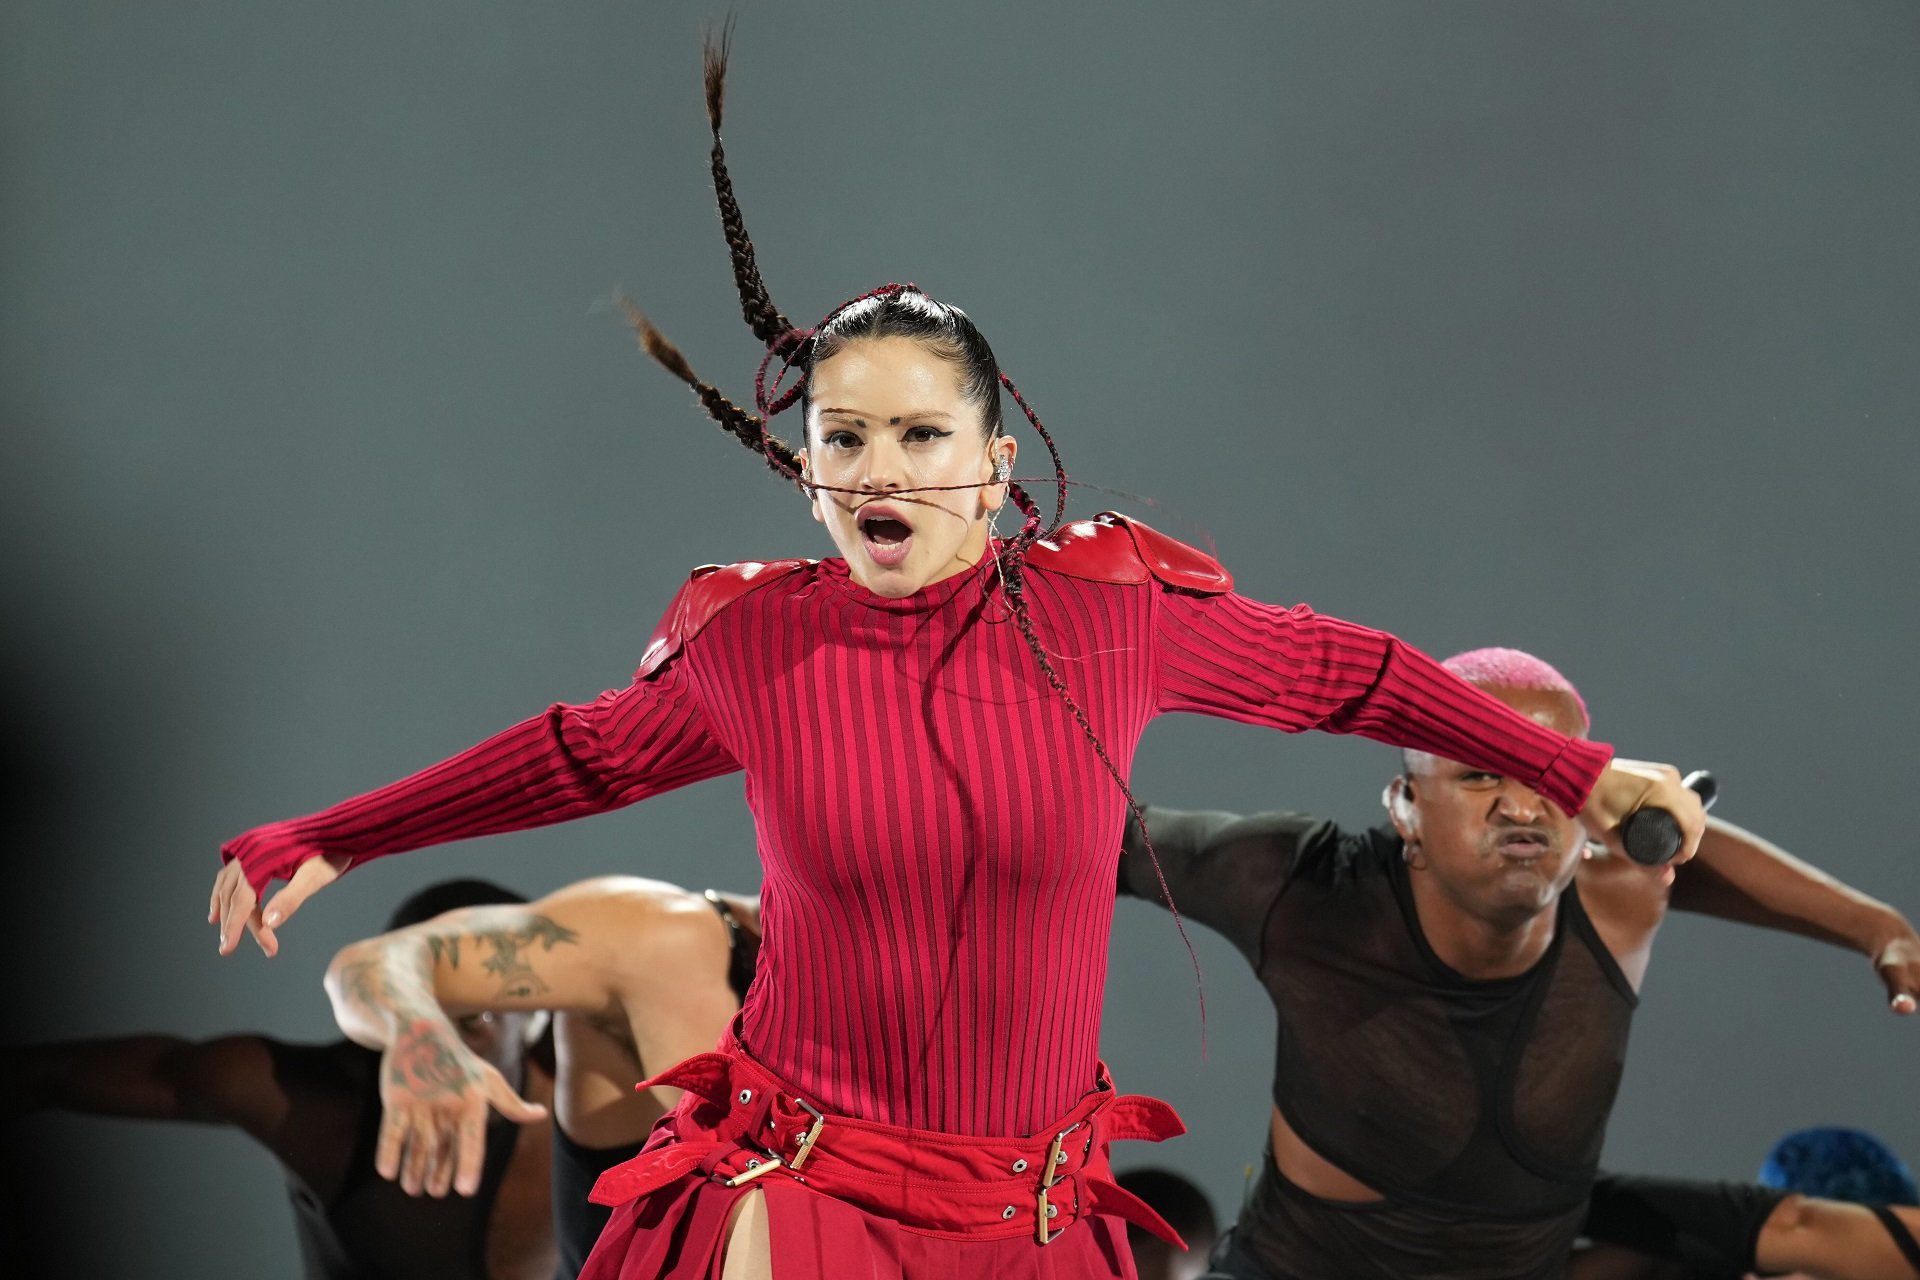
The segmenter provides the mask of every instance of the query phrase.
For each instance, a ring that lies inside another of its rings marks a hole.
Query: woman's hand
[[[315,892],[338,879],[352,860],[343,856],[315,855],[302,862],[287,885],[269,899],[264,910],[259,907],[257,897],[237,859],[227,861],[216,877],[211,894],[208,920],[219,928],[219,955],[229,955],[237,948],[242,929],[252,934],[262,951],[270,958],[279,952],[275,931]]]
[[[1674,818],[1682,837],[1681,849],[1670,862],[1658,869],[1664,882],[1671,882],[1674,867],[1694,857],[1706,825],[1705,810],[1700,797],[1682,784],[1680,773],[1671,765],[1615,758],[1598,780],[1579,818],[1590,834],[1617,855],[1626,856],[1618,828],[1631,813],[1649,806],[1665,810]]]

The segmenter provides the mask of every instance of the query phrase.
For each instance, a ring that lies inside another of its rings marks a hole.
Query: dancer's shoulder
[[[695,568],[649,640],[636,675],[637,680],[653,673],[713,621],[721,612],[745,596],[791,574],[812,567],[816,562],[806,559],[784,559],[764,562],[746,561],[725,565],[707,565]]]
[[[1063,526],[1054,537],[1035,544],[1027,558],[1033,567],[1087,580],[1118,583],[1143,583],[1150,579],[1185,590],[1214,594],[1232,591],[1233,577],[1212,556],[1166,535],[1135,519],[1109,512]]]

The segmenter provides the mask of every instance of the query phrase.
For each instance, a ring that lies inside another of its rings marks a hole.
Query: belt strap
[[[1152,1208],[1113,1182],[1106,1150],[1112,1140],[1160,1141],[1185,1131],[1170,1105],[1153,1098],[1115,1095],[1105,1083],[1042,1135],[1025,1138],[974,1137],[908,1129],[837,1115],[816,1106],[743,1052],[697,1055],[637,1087],[676,1086],[688,1095],[658,1126],[639,1156],[600,1175],[589,1198],[596,1204],[619,1205],[696,1173],[738,1188],[771,1174],[893,1217],[912,1230],[959,1238],[1005,1237],[1029,1232],[1043,1245],[1080,1217],[1100,1214],[1120,1217],[1181,1248],[1185,1243]]]

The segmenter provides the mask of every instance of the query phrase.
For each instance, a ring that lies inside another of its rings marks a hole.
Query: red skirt
[[[738,1198],[756,1189],[765,1193],[775,1280],[916,1280],[978,1274],[1008,1280],[1135,1276],[1123,1229],[1130,1221],[1183,1248],[1178,1236],[1152,1209],[1114,1183],[1107,1153],[1111,1140],[1159,1141],[1185,1131],[1172,1109],[1156,1099],[1117,1095],[1105,1078],[1057,1123],[1029,1138],[989,1138],[907,1129],[826,1113],[752,1058],[730,1032],[717,1051],[690,1059],[640,1086],[666,1085],[687,1091],[678,1106],[659,1122],[639,1156],[602,1174],[591,1198],[616,1207],[579,1280],[719,1280],[729,1217]]]

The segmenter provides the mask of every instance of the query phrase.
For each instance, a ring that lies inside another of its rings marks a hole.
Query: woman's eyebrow
[[[930,409],[914,411],[890,417],[886,420],[889,425],[898,425],[910,420],[923,420],[936,419],[944,421],[952,421],[952,415],[943,411]],[[824,407],[819,410],[820,416],[850,419],[858,425],[863,427],[867,426],[866,417],[861,411],[836,407]]]

